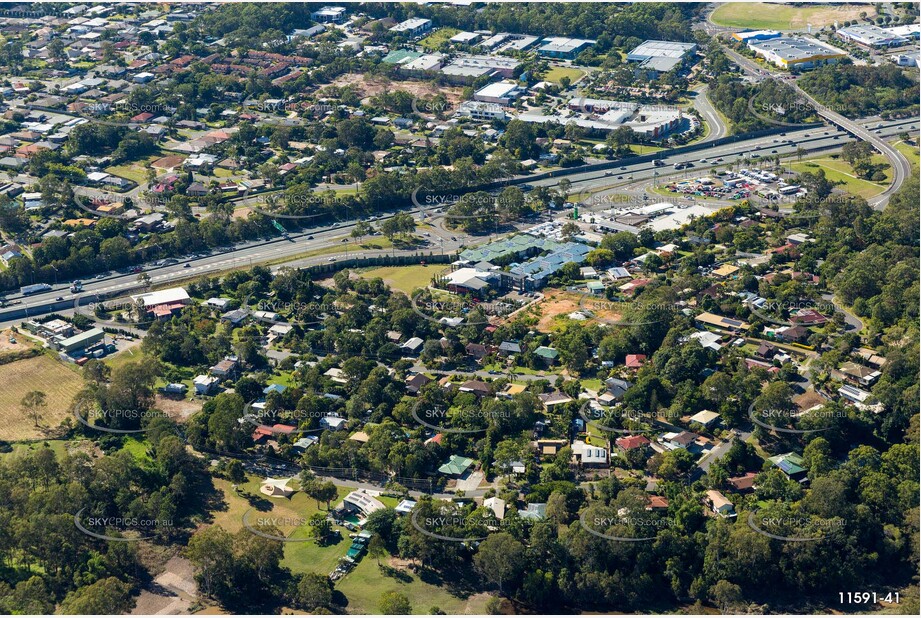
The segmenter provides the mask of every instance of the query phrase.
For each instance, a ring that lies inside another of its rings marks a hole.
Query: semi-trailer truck
[[[22,295],[31,295],[43,292],[50,291],[52,288],[52,286],[46,283],[40,283],[38,284],[34,284],[21,287],[20,291]]]

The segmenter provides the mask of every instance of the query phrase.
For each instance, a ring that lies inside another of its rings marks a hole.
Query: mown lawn
[[[730,2],[720,6],[712,15],[712,21],[718,25],[742,28],[786,30],[804,28],[810,23],[814,28],[830,25],[837,21],[853,20],[859,17],[860,12],[864,12],[871,17],[877,13],[872,5],[849,5],[837,7],[825,5],[795,6],[767,3]]]
[[[904,154],[909,161],[916,174],[921,164],[919,161],[919,150],[918,146],[909,144],[903,141],[899,141],[894,144],[895,148]]]
[[[366,279],[380,278],[392,288],[399,290],[410,296],[414,289],[427,287],[433,276],[445,270],[445,265],[437,264],[433,265],[419,265],[373,268],[359,274]]]
[[[575,68],[559,66],[554,66],[541,76],[541,80],[556,83],[560,83],[563,77],[569,77],[570,83],[574,83],[579,79],[584,76],[584,72]]]
[[[869,198],[879,194],[886,189],[886,184],[879,184],[856,177],[850,165],[842,159],[818,158],[792,164],[788,167],[797,172],[809,172],[814,173],[820,169],[824,171],[827,178],[832,181],[842,183],[837,187],[849,193],[865,198]],[[874,163],[879,162],[874,157]]]
[[[365,556],[353,571],[337,582],[336,589],[346,596],[348,603],[345,610],[350,614],[372,614],[379,613],[378,603],[382,594],[389,591],[399,592],[406,595],[410,602],[413,614],[429,614],[431,608],[436,607],[449,614],[484,614],[488,595],[478,594],[473,596],[465,595],[461,596],[453,594],[447,587],[423,581],[419,575],[400,568],[396,576],[385,574],[374,559]]]

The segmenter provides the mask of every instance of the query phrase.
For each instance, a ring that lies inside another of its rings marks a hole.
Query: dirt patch
[[[584,296],[579,293],[560,290],[549,290],[544,293],[544,298],[533,306],[532,311],[536,311],[539,316],[537,329],[543,332],[551,332],[556,329],[561,318],[565,319],[570,313],[587,311],[588,306],[583,300]],[[614,321],[623,317],[613,311],[602,309],[592,306],[592,310],[597,318]],[[584,322],[590,322],[595,321],[590,319]]]
[[[363,97],[373,97],[385,92],[391,92],[397,90],[404,90],[416,97],[432,97],[439,94],[443,95],[453,106],[458,104],[463,100],[462,96],[463,88],[453,87],[437,86],[425,81],[394,81],[386,78],[375,76],[367,76],[359,74],[345,74],[336,78],[330,85],[338,87],[350,86],[360,92]]]
[[[11,329],[0,331],[0,354],[20,352],[28,350],[32,347],[22,334],[13,332]]]
[[[189,614],[192,606],[196,601],[198,592],[196,583],[194,579],[194,569],[190,561],[179,556],[173,556],[166,563],[162,572],[147,586],[141,591],[131,615],[168,615]]]
[[[166,397],[158,394],[155,400],[155,407],[163,411],[171,419],[178,422],[184,422],[191,416],[202,409],[202,403],[197,401],[193,401],[182,399],[175,399]]]

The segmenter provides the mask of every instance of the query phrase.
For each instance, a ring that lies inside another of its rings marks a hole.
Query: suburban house
[[[775,456],[769,458],[770,462],[777,467],[790,479],[802,482],[806,480],[807,471],[803,466],[803,458],[799,455],[792,452]]]
[[[624,452],[639,448],[644,448],[650,445],[649,439],[642,435],[634,435],[624,436],[616,439],[615,444],[617,448]]]
[[[717,413],[709,410],[703,410],[694,415],[689,419],[691,423],[697,423],[707,429],[710,429],[718,424],[721,416]]]
[[[451,455],[446,463],[439,467],[438,471],[443,474],[450,476],[458,477],[463,476],[474,462],[474,460],[469,458],[455,455]]]
[[[709,490],[705,492],[705,505],[716,515],[722,517],[736,517],[733,503],[728,500],[722,493],[717,490]]]
[[[607,449],[590,445],[581,440],[577,440],[572,443],[573,458],[573,462],[585,468],[607,468],[610,464]]]

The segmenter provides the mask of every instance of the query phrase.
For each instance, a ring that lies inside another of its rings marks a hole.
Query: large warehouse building
[[[781,37],[767,40],[749,43],[749,47],[759,56],[779,67],[794,70],[805,70],[828,64],[834,64],[848,56],[845,52],[810,39],[786,37]]]

